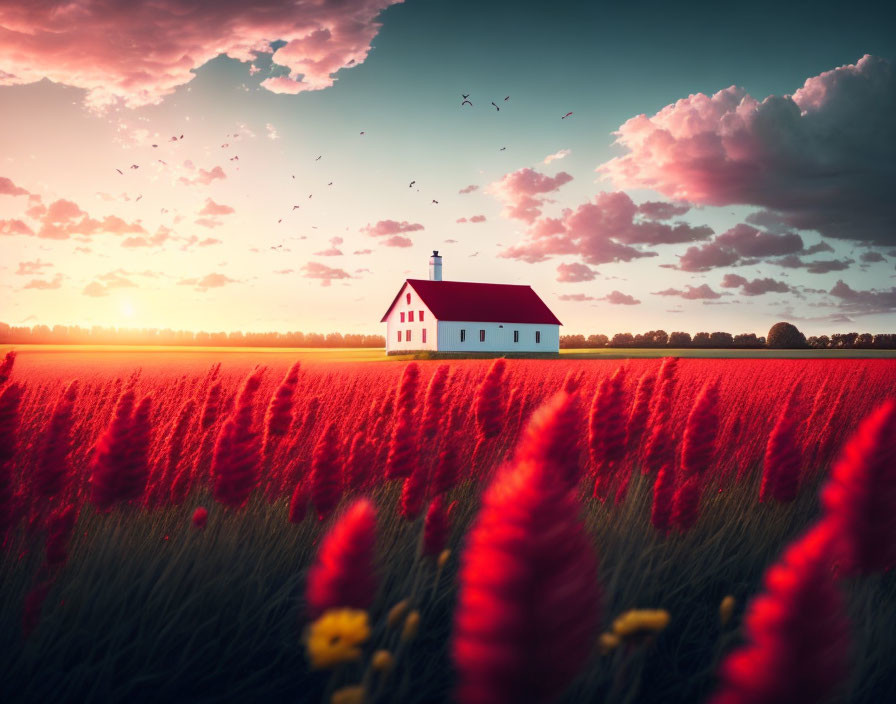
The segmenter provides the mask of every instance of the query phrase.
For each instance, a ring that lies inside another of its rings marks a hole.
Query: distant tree
[[[610,347],[632,347],[634,344],[634,336],[630,333],[616,333],[613,337],[609,344]]]
[[[713,332],[710,336],[710,342],[711,346],[719,348],[732,346],[733,342],[733,337],[730,333],[724,332]]]
[[[877,349],[892,349],[896,348],[896,334],[878,334],[874,336],[872,346]]]
[[[767,346],[770,348],[784,349],[789,348],[803,348],[807,347],[807,342],[805,337],[795,326],[790,323],[784,322],[778,322],[770,330],[767,337]]]
[[[588,335],[586,346],[592,348],[602,348],[608,346],[609,339],[606,335],[600,334]]]
[[[711,346],[711,337],[709,333],[705,332],[699,332],[694,335],[692,342],[692,346],[697,347],[707,347]]]
[[[854,348],[868,349],[873,346],[873,335],[869,333],[865,333],[858,335],[854,343]]]
[[[755,333],[744,333],[733,336],[733,343],[735,347],[756,347],[760,346],[759,340]]]
[[[689,347],[692,343],[692,339],[690,334],[686,332],[673,332],[669,335],[668,342],[669,347]]]

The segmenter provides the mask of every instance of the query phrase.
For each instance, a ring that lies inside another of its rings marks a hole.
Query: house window
[[[419,312],[419,321],[421,321],[421,323],[424,319],[424,312],[425,311],[421,310]]]
[[[460,332],[460,342],[465,342],[465,333],[466,333],[465,329],[461,329]]]
[[[408,322],[414,322],[414,311],[409,311],[408,314]]]
[[[411,330],[407,330],[409,331],[406,331],[406,341],[410,342],[411,340]]]
[[[518,330],[514,330],[513,335],[513,340],[514,344],[519,342],[519,332]]]
[[[402,340],[402,331],[399,330],[397,334],[398,334],[398,342],[401,342]]]
[[[408,293],[406,295],[406,300],[407,304],[410,304],[411,300],[411,295],[412,294]]]
[[[541,338],[540,331],[535,331],[535,343],[538,344],[540,343]]]
[[[405,312],[401,312],[400,315],[400,322],[404,323],[405,321]]]
[[[480,342],[485,342],[485,335],[486,331],[483,329],[481,329],[479,334]]]
[[[422,343],[424,343],[425,344],[427,340],[427,330],[424,328],[422,331]]]

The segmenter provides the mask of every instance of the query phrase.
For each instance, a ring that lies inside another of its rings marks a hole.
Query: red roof
[[[415,279],[408,279],[407,283],[413,288],[437,320],[534,324],[562,324],[530,286],[452,281],[438,281]],[[385,322],[401,293],[401,289],[380,321]]]

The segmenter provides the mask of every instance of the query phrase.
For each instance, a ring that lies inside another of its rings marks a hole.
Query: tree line
[[[0,344],[74,344],[97,345],[128,345],[254,347],[347,347],[385,348],[385,336],[334,332],[325,334],[320,333],[288,332],[197,332],[181,330],[149,328],[121,328],[97,326],[90,327],[55,325],[13,326],[0,322]]]
[[[763,348],[768,346],[781,347],[828,349],[896,349],[896,334],[849,333],[804,337],[800,335],[792,342],[769,344],[766,337],[751,333],[733,334],[726,332],[699,332],[693,335],[686,332],[667,332],[663,330],[654,330],[643,334],[617,333],[611,337],[601,334],[584,335],[580,334],[560,336],[560,348],[654,348],[658,347],[681,348]]]

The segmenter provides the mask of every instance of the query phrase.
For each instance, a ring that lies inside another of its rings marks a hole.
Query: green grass
[[[232,359],[251,358],[260,362],[278,357],[325,363],[334,362],[350,363],[450,359],[485,359],[501,357],[511,358],[557,360],[655,358],[672,356],[687,358],[776,359],[879,359],[896,358],[896,350],[859,349],[855,350],[811,350],[721,349],[678,348],[629,348],[561,349],[559,354],[523,353],[438,353],[426,351],[406,354],[387,355],[383,348],[278,348],[162,346],[90,345],[0,345],[0,356],[13,348],[23,355],[47,355],[67,353],[74,360],[81,354],[86,359],[106,355],[131,356],[138,357],[143,354],[166,353],[172,361],[211,354],[228,357]]]
[[[379,514],[379,593],[370,612],[374,631],[362,661],[331,672],[309,671],[300,638],[308,620],[303,605],[304,578],[325,528],[308,516],[301,526],[288,524],[286,503],[254,502],[236,515],[197,495],[186,506],[150,513],[119,509],[105,517],[86,510],[79,523],[70,560],[48,598],[40,626],[27,642],[20,635],[21,606],[41,554],[33,549],[20,558],[23,546],[34,543],[20,534],[0,557],[3,588],[0,594],[0,676],[4,702],[70,701],[323,702],[325,690],[359,682],[374,648],[396,650],[399,635],[385,627],[385,615],[394,603],[410,596],[423,614],[419,639],[401,650],[395,669],[372,702],[450,702],[454,680],[449,649],[457,565],[464,534],[477,509],[477,493],[469,484],[452,492],[459,502],[451,544],[455,551],[437,587],[435,565],[415,558],[421,520],[411,524],[397,517],[397,485],[375,491]],[[757,592],[762,574],[788,541],[803,530],[818,512],[814,486],[790,506],[758,504],[755,479],[722,493],[708,491],[699,524],[690,533],[663,539],[650,526],[650,480],[637,476],[624,506],[603,506],[583,496],[583,517],[593,536],[600,567],[604,628],[625,609],[662,607],[671,611],[671,624],[655,641],[603,657],[594,651],[584,671],[561,701],[679,703],[704,701],[713,689],[718,661],[739,641],[744,601]],[[877,704],[896,688],[891,658],[896,649],[896,573],[845,583],[853,640],[851,679],[836,700]],[[725,629],[718,624],[718,603],[729,593],[739,600],[734,621]],[[199,503],[210,508],[209,524],[202,534],[191,529],[189,515]]]

